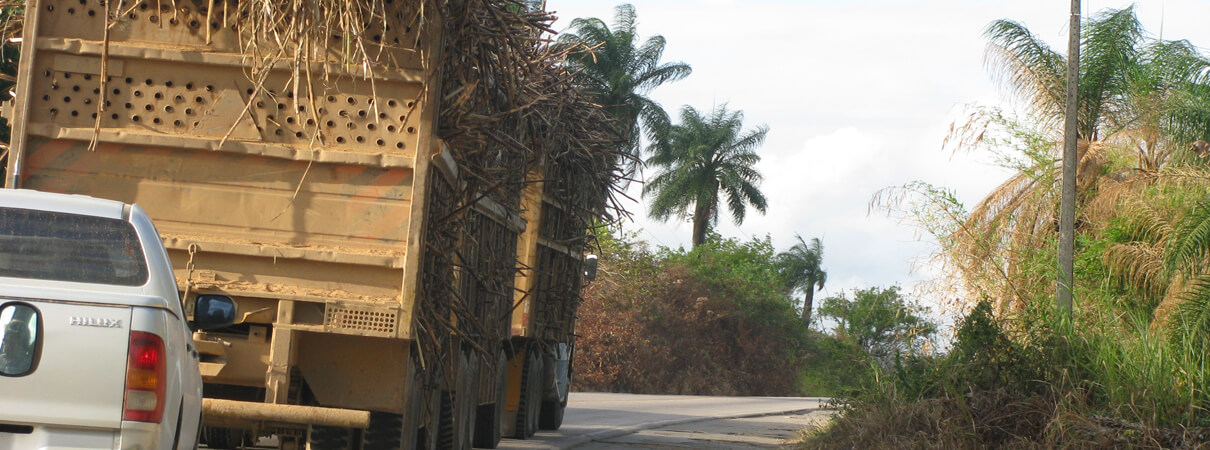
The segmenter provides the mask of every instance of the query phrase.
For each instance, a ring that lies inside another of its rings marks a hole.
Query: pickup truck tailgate
[[[117,428],[121,425],[132,307],[20,299],[0,298],[0,307],[14,302],[33,306],[39,312],[38,354],[33,371],[27,375],[15,377],[0,377],[0,423],[81,427]]]

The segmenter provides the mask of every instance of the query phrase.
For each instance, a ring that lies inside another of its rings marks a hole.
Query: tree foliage
[[[1131,6],[1123,9],[1108,9],[1093,15],[1081,31],[1080,82],[1077,93],[1080,137],[1086,141],[1104,140],[1118,133],[1134,134],[1142,141],[1158,137],[1203,138],[1208,131],[1207,123],[1187,114],[1171,114],[1180,110],[1188,92],[1204,81],[1207,61],[1189,41],[1165,41],[1148,39]],[[1061,133],[1066,91],[1066,56],[1050,47],[1021,23],[1006,19],[995,21],[987,27],[985,35],[988,39],[987,63],[1011,98],[1028,107],[1030,118],[1054,133]],[[1160,142],[1139,142],[1143,145],[1156,145]],[[1172,120],[1180,116],[1187,120]]]
[[[976,108],[964,123],[956,124],[946,143],[957,151],[988,151],[998,156],[1003,166],[1017,172],[966,213],[923,225],[943,243],[938,258],[953,269],[950,286],[960,286],[969,305],[981,299],[994,299],[1002,310],[1023,308],[1022,301],[1050,296],[1054,287],[1041,264],[1053,246],[1057,221],[1063,105],[1065,56],[1049,47],[1021,23],[1000,19],[987,27],[987,63],[1005,91],[1023,107],[1025,115],[1016,117],[996,108]],[[1081,42],[1081,81],[1078,89],[1080,129],[1078,180],[1078,235],[1101,231],[1125,209],[1136,209],[1158,185],[1194,184],[1204,177],[1205,162],[1196,150],[1196,141],[1210,138],[1210,63],[1191,42],[1156,40],[1145,34],[1132,8],[1103,10],[1087,19]],[[891,206],[905,198],[933,197],[916,203],[947,211],[937,189],[920,189],[920,182],[889,190],[876,199],[877,206]],[[1133,249],[1121,248],[1110,251],[1115,255],[1151,250],[1137,244]],[[938,219],[937,214],[925,214],[925,221]],[[1114,269],[1121,273],[1141,267]]]
[[[769,129],[762,124],[754,130],[743,131],[743,111],[729,111],[725,104],[715,108],[709,116],[704,116],[691,106],[682,107],[680,123],[659,131],[655,137],[647,163],[661,170],[644,186],[643,195],[652,197],[649,213],[652,218],[662,220],[691,218],[693,225],[692,244],[696,246],[704,242],[711,227],[717,223],[722,199],[737,225],[743,223],[749,204],[762,214],[767,210],[767,199],[758,187],[764,178],[754,167],[761,160],[756,151],[763,143]]]
[[[772,267],[774,251],[768,238],[743,242],[731,239],[713,239],[689,252],[666,249],[652,251],[643,244],[603,236],[601,264],[597,280],[586,287],[577,325],[576,388],[600,391],[643,393],[717,395],[800,395],[800,379],[816,347],[808,347],[809,334],[785,299],[784,282]]]
[[[855,342],[877,360],[888,365],[899,355],[927,350],[938,327],[927,318],[928,309],[912,302],[903,297],[898,286],[886,288],[875,287],[855,290],[851,297],[844,293],[824,299],[819,311],[821,316],[833,319],[838,323],[835,333]]]
[[[641,124],[650,134],[667,127],[670,121],[667,114],[659,104],[648,97],[649,93],[662,84],[686,78],[692,71],[690,66],[682,62],[662,62],[666,39],[658,34],[641,42],[637,30],[637,15],[633,5],[623,4],[616,7],[612,28],[599,18],[577,18],[571,22],[571,31],[560,35],[558,42],[563,45],[572,46],[574,51],[568,58],[580,71],[581,83],[596,94],[597,100],[618,123],[618,127],[626,153],[632,156],[632,160],[636,165],[641,159]]]
[[[804,295],[802,317],[805,325],[810,327],[814,294],[817,289],[823,289],[827,278],[827,272],[822,268],[823,248],[820,238],[812,238],[809,244],[799,235],[795,234],[796,243],[786,251],[777,255],[777,267],[791,291],[801,291]]]

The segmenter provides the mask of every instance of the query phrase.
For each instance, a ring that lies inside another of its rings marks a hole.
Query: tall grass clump
[[[1103,404],[1106,414],[1154,427],[1180,426],[1201,427],[1210,425],[1210,398],[1206,391],[1206,382],[1210,380],[1210,369],[1206,364],[1205,338],[1174,332],[1153,331],[1143,319],[1128,319],[1119,330],[1103,329],[1079,333],[1074,338],[1081,340],[1085,350],[1078,362],[1085,366],[1091,393],[1096,396],[1097,403]]]
[[[1024,311],[1009,318],[996,318],[991,302],[979,302],[960,323],[951,351],[943,356],[906,358],[891,369],[878,371],[876,379],[856,395],[847,398],[834,424],[809,436],[803,445],[808,448],[1199,448],[1210,445],[1210,429],[1205,428],[1208,404],[1204,388],[1207,374],[1203,342],[1186,345],[1138,325],[1092,329],[1076,326],[1049,306]]]
[[[913,356],[901,359],[890,369],[876,369],[876,378],[856,395],[845,399],[841,412],[831,426],[812,435],[805,445],[810,448],[973,448],[1013,446],[1022,443],[1037,442],[1043,437],[1049,417],[1047,411],[1052,402],[1047,381],[1051,372],[1062,372],[1047,361],[1053,358],[1044,348],[1024,345],[1014,340],[994,317],[991,302],[980,302],[959,326],[951,351],[944,356]]]

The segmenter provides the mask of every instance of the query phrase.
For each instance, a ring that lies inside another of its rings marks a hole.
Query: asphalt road
[[[795,438],[804,429],[817,426],[830,418],[833,410],[824,408],[828,398],[718,397],[585,393],[572,392],[562,427],[557,431],[541,431],[528,440],[504,439],[499,449],[570,449],[589,450],[623,448],[712,448],[723,449],[776,447],[786,440]],[[276,448],[275,439],[262,439],[254,448]]]
[[[821,409],[827,398],[720,397],[636,395],[629,394],[571,393],[563,425],[558,431],[542,431],[528,440],[506,439],[499,447],[507,449],[540,448],[581,448],[586,449],[628,447],[648,448],[653,447],[725,448],[774,446],[785,438],[796,436],[799,429],[816,425],[830,416],[830,411]]]

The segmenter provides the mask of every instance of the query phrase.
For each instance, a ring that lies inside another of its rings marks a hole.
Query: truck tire
[[[244,443],[244,431],[235,429],[207,426],[203,426],[201,439],[210,449],[239,449]]]
[[[538,422],[542,396],[542,360],[536,347],[531,347],[526,350],[526,357],[522,372],[522,390],[517,412],[517,421],[514,430],[514,437],[521,439],[526,439],[533,436],[538,428]]]
[[[477,409],[476,427],[474,443],[475,447],[492,449],[497,448],[504,433],[504,419],[506,406],[508,362],[505,352],[501,350],[498,354],[496,364],[496,391],[495,402],[480,405]]]
[[[379,412],[371,412],[369,426],[362,434],[362,450],[394,450],[403,448],[402,443],[403,433],[402,428],[404,423],[403,416],[398,414]]]
[[[544,398],[539,419],[539,429],[544,430],[558,430],[562,424],[566,406],[567,405],[570,386],[567,386],[568,393],[556,399]],[[559,379],[558,368],[558,364],[552,359],[547,359],[543,358],[544,362],[552,364],[553,368],[548,368],[556,379]],[[569,361],[567,368],[567,377],[569,384],[571,377],[571,366]],[[556,397],[560,395],[556,386]]]
[[[439,447],[443,449],[464,450],[471,449],[474,436],[476,414],[478,403],[478,385],[477,380],[478,358],[469,352],[461,352],[458,357],[455,387],[454,391],[448,393],[443,404],[448,405],[448,411],[443,411],[440,429],[440,439]]]
[[[347,428],[312,425],[308,427],[307,440],[307,450],[344,450],[350,448],[349,431]]]
[[[458,450],[470,450],[473,446],[477,408],[479,403],[479,357],[472,351],[468,349],[464,354],[464,359],[460,360],[464,365],[460,368],[456,396],[457,403],[456,418],[456,438],[454,448]]]
[[[565,412],[566,402],[566,398],[562,401],[549,400],[543,401],[539,419],[539,428],[542,430],[558,430],[561,426]]]
[[[453,448],[454,438],[454,413],[455,405],[452,391],[442,390],[440,394],[440,401],[439,414],[437,422],[437,448],[444,450]]]
[[[406,387],[409,391],[404,395],[407,402],[404,413],[401,418],[400,430],[401,434],[400,442],[402,450],[426,450],[435,447],[435,442],[429,432],[431,428],[427,428],[423,420],[429,409],[426,400],[432,397],[426,394],[423,377],[415,374],[411,384]]]

